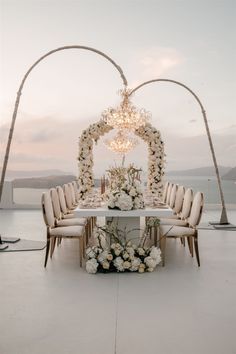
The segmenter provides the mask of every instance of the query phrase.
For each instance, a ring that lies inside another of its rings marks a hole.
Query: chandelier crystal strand
[[[102,114],[103,120],[110,126],[119,130],[124,129],[133,131],[148,123],[151,117],[151,113],[143,109],[139,109],[134,106],[131,102],[129,97],[131,90],[129,89],[125,89],[120,91],[122,98],[122,102],[118,107],[114,108],[109,108],[105,110]]]
[[[108,148],[114,152],[124,154],[128,153],[131,150],[135,147],[138,143],[137,139],[132,138],[123,130],[119,130],[117,134],[114,138],[110,140],[106,140],[105,143]]]

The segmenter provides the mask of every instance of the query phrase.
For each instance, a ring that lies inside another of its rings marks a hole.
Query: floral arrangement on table
[[[137,272],[141,273],[148,272],[152,272],[161,261],[161,253],[160,248],[154,246],[146,247],[145,244],[150,232],[150,229],[159,225],[159,219],[155,218],[149,218],[146,225],[143,235],[138,245],[135,244],[128,240],[128,235],[132,230],[129,231],[125,230],[119,230],[114,222],[110,224],[100,227],[96,226],[93,232],[95,243],[95,245],[87,248],[86,253],[87,258],[86,265],[86,271],[93,274],[100,272]]]
[[[139,174],[141,170],[136,168],[132,164],[128,168],[124,167],[117,167],[111,168],[109,171],[110,188],[107,194],[108,204],[108,208],[112,209],[129,210],[136,209],[140,209],[144,208],[144,199],[142,190],[140,180]]]
[[[92,189],[94,185],[93,164],[93,144],[97,142],[99,138],[114,128],[108,125],[101,119],[101,120],[96,123],[92,124],[85,130],[82,133],[79,140],[79,157],[78,155],[79,172],[78,183],[80,188],[79,191],[79,196],[83,199],[88,192]],[[162,196],[163,184],[162,179],[164,175],[164,166],[165,162],[164,145],[159,131],[149,123],[146,124],[133,132],[148,144],[148,180],[147,187],[150,192],[160,197]]]

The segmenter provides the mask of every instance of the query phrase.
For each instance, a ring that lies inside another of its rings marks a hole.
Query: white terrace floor
[[[236,232],[203,231],[199,234],[200,253],[202,265],[198,270],[195,259],[191,259],[188,250],[183,248],[178,241],[169,240],[165,268],[160,267],[152,274],[105,274],[90,275],[79,268],[78,253],[77,241],[65,241],[60,248],[56,249],[53,260],[49,260],[47,269],[43,269],[44,251],[10,253],[0,254],[0,354],[157,354],[236,354]],[[7,211],[1,210],[0,215],[1,233],[7,236],[18,235],[23,238],[41,240],[45,240],[45,230],[40,211]],[[236,223],[236,211],[229,213],[230,221]],[[215,219],[214,212],[209,212],[204,218]]]

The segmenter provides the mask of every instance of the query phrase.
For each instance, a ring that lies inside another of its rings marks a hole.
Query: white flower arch
[[[90,125],[87,129],[83,131],[79,139],[79,156],[78,158],[79,174],[78,180],[79,184],[80,197],[83,199],[88,192],[94,187],[93,160],[93,144],[97,142],[99,138],[113,129],[112,127],[108,125],[102,120],[101,120],[96,123]],[[164,144],[161,138],[160,132],[149,123],[144,126],[136,130],[135,134],[148,144],[148,181],[147,186],[149,191],[157,196],[161,197],[163,188],[163,184],[162,180],[164,175],[164,159],[165,155],[164,150]]]

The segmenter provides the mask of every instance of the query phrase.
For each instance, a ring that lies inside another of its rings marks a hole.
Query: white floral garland
[[[79,196],[84,199],[87,193],[93,188],[94,184],[93,165],[94,165],[93,158],[93,144],[98,141],[99,138],[114,128],[108,125],[102,120],[101,120],[96,123],[90,125],[87,129],[83,131],[79,140],[79,158],[78,156],[79,174],[78,180],[79,186]],[[150,192],[160,197],[162,196],[163,184],[162,179],[164,175],[164,156],[165,158],[164,149],[164,144],[161,138],[160,132],[149,123],[144,126],[136,130],[135,134],[145,141],[148,145],[148,182],[147,187]]]
[[[109,132],[113,128],[108,125],[102,120],[98,122],[90,125],[87,129],[83,131],[79,140],[79,155],[78,159],[79,163],[79,176],[78,180],[79,186],[79,195],[83,200],[87,193],[93,188],[94,184],[93,165],[94,165],[93,158],[93,144],[97,142],[100,137]]]
[[[163,181],[162,181],[164,174],[165,157],[164,148],[164,142],[162,141],[160,131],[159,131],[149,123],[145,124],[147,125],[141,127],[135,131],[135,134],[147,142],[148,146],[148,181],[147,186],[149,191],[157,196],[161,197],[163,190]]]

